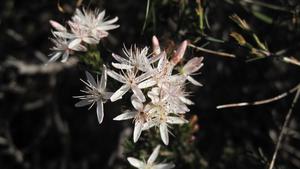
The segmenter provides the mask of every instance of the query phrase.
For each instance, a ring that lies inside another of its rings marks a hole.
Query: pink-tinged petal
[[[104,90],[106,88],[107,80],[107,70],[105,65],[103,65],[102,73],[100,83],[100,89]]]
[[[182,118],[173,116],[168,116],[167,119],[167,123],[174,124],[183,124],[188,122],[188,121]]]
[[[203,85],[190,76],[187,76],[187,80],[193,84],[193,85],[198,86],[203,86]]]
[[[140,169],[140,168],[144,166],[144,163],[141,161],[137,159],[132,157],[128,157],[127,159],[130,164],[135,167]]]
[[[98,101],[97,104],[97,116],[99,124],[101,124],[103,120],[104,116],[103,103],[102,101]]]
[[[151,87],[155,85],[156,83],[157,82],[153,79],[149,79],[144,81],[140,83],[139,82],[138,88],[142,89]]]
[[[85,75],[86,73],[87,80],[91,85],[96,86],[97,86],[97,84],[95,80],[91,74],[87,71],[85,71]]]
[[[174,65],[176,65],[183,57],[187,47],[188,42],[186,40],[182,42],[172,57],[172,60],[171,60]]]
[[[147,164],[153,164],[156,159],[158,156],[160,148],[160,145],[156,146],[156,147],[150,156],[147,161]]]
[[[126,83],[126,81],[124,77],[114,71],[107,69],[107,74],[112,78],[122,83]]]
[[[112,66],[113,66],[118,69],[131,69],[134,67],[132,66],[127,64],[113,63],[112,62]]]
[[[139,121],[137,121],[136,120],[133,134],[133,139],[135,144],[138,140],[141,134],[143,126],[143,123]]]
[[[152,37],[152,41],[153,55],[155,56],[159,55],[161,52],[159,41],[155,35]]]
[[[134,94],[141,102],[145,102],[146,100],[145,96],[144,95],[141,90],[142,89],[139,89],[134,83],[133,85],[132,83],[131,88]]]
[[[139,111],[142,111],[143,107],[143,103],[134,95],[132,95],[131,98],[131,102],[134,108]]]
[[[135,117],[137,113],[136,111],[127,111],[124,113],[119,115],[112,120],[118,121],[131,119]]]
[[[77,46],[81,43],[81,39],[76,39],[72,40],[68,45],[68,48],[71,49],[76,48],[76,46]]]
[[[163,163],[155,165],[154,164],[153,169],[171,169],[175,167],[176,166],[172,163]]]
[[[86,100],[82,100],[78,102],[75,104],[75,107],[81,107],[86,106],[92,103],[90,102],[89,102]]]
[[[160,131],[160,135],[162,140],[165,145],[168,145],[169,144],[169,140],[168,131],[167,124],[165,123],[161,123],[159,127]]]
[[[124,85],[120,87],[110,98],[111,102],[113,102],[122,98],[122,97],[130,88],[130,86],[126,85]]]
[[[67,31],[67,29],[59,23],[53,20],[51,20],[49,21],[51,25],[55,30],[60,31]]]
[[[203,62],[203,57],[195,57],[191,59],[184,65],[183,70],[184,74],[188,74],[188,75],[193,73],[199,70],[203,65],[202,60]]]

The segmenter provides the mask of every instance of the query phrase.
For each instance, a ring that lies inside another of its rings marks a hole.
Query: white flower
[[[90,36],[94,38],[99,41],[102,38],[108,36],[108,32],[106,31],[110,30],[115,29],[119,27],[119,25],[113,24],[118,21],[118,17],[108,20],[105,20],[105,11],[100,12],[98,9],[94,10],[95,11],[89,10],[87,10],[83,8],[82,10],[76,9],[75,14],[72,18],[72,21],[68,23],[77,24],[81,26],[81,29],[85,29],[88,30]]]
[[[137,142],[141,134],[144,127],[145,123],[151,120],[148,114],[149,105],[145,105],[145,107],[142,102],[134,95],[132,95],[131,100],[132,104],[135,109],[131,111],[129,110],[113,119],[118,121],[123,120],[134,119],[135,125],[133,134],[133,138],[134,142]]]
[[[137,48],[134,44],[134,47],[130,47],[128,50],[125,46],[123,49],[123,53],[124,53],[126,57],[124,58],[118,55],[113,53],[112,55],[117,62],[120,62],[118,63],[112,63],[113,66],[118,69],[129,69],[136,68],[141,71],[145,72],[152,71],[153,69],[151,65],[153,63],[157,61],[161,56],[161,55],[154,56],[150,57],[146,56],[148,55],[148,47],[145,47],[142,49]]]
[[[157,146],[152,153],[148,159],[147,162],[142,161],[132,157],[128,157],[127,159],[132,166],[139,169],[171,169],[175,167],[176,166],[172,163],[155,163],[155,161],[158,156],[160,148],[160,146]]]
[[[106,68],[104,65],[103,68],[101,79],[99,83],[98,76],[96,82],[92,75],[88,72],[86,72],[87,80],[86,82],[82,80],[82,81],[86,86],[86,90],[81,90],[82,92],[86,94],[87,95],[77,96],[73,97],[76,98],[80,99],[82,100],[78,102],[74,105],[77,107],[80,107],[90,105],[89,109],[95,104],[97,105],[96,112],[97,112],[98,122],[101,124],[103,120],[104,115],[103,104],[104,103],[109,99],[112,94],[111,92],[106,92],[106,87],[107,79]]]
[[[152,117],[152,120],[148,121],[145,125],[144,129],[146,129],[150,128],[154,126],[158,126],[160,131],[160,135],[162,140],[165,145],[168,145],[169,143],[169,134],[168,136],[169,131],[168,128],[169,124],[183,124],[189,122],[183,118],[177,116],[177,115],[170,113],[169,112],[165,104],[165,102],[158,102],[154,104],[153,104],[148,112],[150,114],[148,115]]]
[[[67,39],[60,37],[54,35],[55,38],[52,38],[51,40],[54,44],[54,48],[53,46],[50,50],[54,51],[50,54],[51,57],[48,62],[49,63],[53,62],[62,57],[61,63],[62,62],[66,62],[70,54],[74,51],[84,51],[88,50],[84,46],[80,44],[76,44],[70,43]]]
[[[189,81],[193,84],[197,86],[202,86],[202,84],[197,81],[193,78],[190,76],[194,73],[200,69],[203,65],[202,60],[203,62],[203,57],[195,57],[191,59],[183,66],[183,67],[180,72],[180,73],[184,75],[188,81]]]
[[[124,85],[119,88],[111,97],[110,100],[113,102],[122,98],[122,96],[126,93],[131,89],[136,97],[142,102],[144,102],[147,100],[146,99],[141,89],[147,88],[152,86],[155,85],[155,81],[154,81],[151,79],[148,78],[151,77],[151,73],[144,73],[140,75],[137,78],[137,73],[130,69],[129,69],[124,72],[122,70],[122,74],[119,74],[114,71],[110,70],[107,72],[109,76],[118,81],[124,84]]]

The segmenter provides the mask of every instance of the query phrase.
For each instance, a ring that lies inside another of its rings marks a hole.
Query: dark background
[[[21,64],[41,67],[46,60],[51,44],[49,38],[51,36],[49,20],[53,19],[62,23],[69,19],[76,6],[76,1],[61,0],[59,4],[64,10],[63,14],[58,8],[58,2],[54,0],[1,0],[0,5],[0,144],[0,169],[13,168],[73,169],[82,168],[115,168],[115,156],[118,149],[120,140],[127,131],[130,122],[116,122],[111,119],[121,111],[121,102],[106,104],[104,122],[99,126],[94,109],[78,108],[73,107],[77,100],[71,97],[80,94],[80,90],[83,86],[79,79],[84,77],[84,64],[74,64],[68,67],[62,65],[59,71],[23,73],[19,69]],[[266,168],[273,154],[277,137],[293,98],[293,94],[278,101],[264,105],[216,110],[216,106],[223,104],[266,99],[287,91],[298,84],[300,79],[298,66],[282,62],[281,57],[273,56],[251,62],[244,61],[249,57],[249,51],[237,45],[229,35],[233,31],[242,31],[228,17],[235,13],[245,19],[261,39],[266,42],[271,52],[286,50],[285,55],[299,57],[299,17],[300,3],[296,0],[269,0],[263,2],[289,9],[290,12],[276,10],[243,1],[217,0],[206,0],[204,4],[210,25],[205,31],[209,36],[224,40],[225,43],[210,43],[204,47],[217,51],[223,51],[237,55],[236,59],[227,58],[188,49],[186,59],[193,56],[204,56],[204,66],[201,72],[196,78],[203,83],[203,87],[189,87],[193,92],[192,100],[196,103],[191,109],[191,114],[198,115],[200,130],[195,134],[197,147],[201,155],[202,168],[233,169]],[[142,32],[147,4],[147,0],[119,0],[95,1],[83,1],[82,5],[104,9],[110,17],[118,16],[121,27],[112,31],[99,47],[104,61],[109,61],[111,52],[121,53],[123,43],[127,45],[136,43],[140,46],[151,45],[151,38],[155,33],[166,50],[178,44],[186,38],[192,42],[201,36],[198,30],[198,19],[195,13],[196,1],[178,0],[151,1],[152,12],[146,22],[146,29]],[[277,168],[300,168],[299,104],[296,104],[289,126],[290,132],[285,138],[276,163]],[[272,17],[272,23],[267,23],[254,15],[252,11],[257,11]],[[202,37],[195,45],[202,45],[209,41]]]

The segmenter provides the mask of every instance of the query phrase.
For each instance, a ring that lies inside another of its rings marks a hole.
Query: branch
[[[270,103],[281,99],[296,91],[300,88],[300,83],[295,86],[295,87],[284,93],[283,93],[271,98],[257,101],[251,102],[246,102],[234,103],[230,104],[220,105],[215,108],[219,109],[229,108],[236,107],[242,107],[247,106],[260,105]]]
[[[223,52],[219,52],[211,50],[196,46],[192,44],[188,44],[188,46],[194,48],[203,52],[209,53],[212,54],[226,57],[235,58],[237,57],[233,54]]]
[[[9,60],[5,62],[4,61],[4,65],[9,66],[13,66],[17,68],[20,74],[30,75],[39,74],[55,74],[61,71],[66,68],[74,67],[78,62],[78,60],[74,58],[70,58],[67,62],[63,63],[57,62],[46,65],[42,64],[32,64],[26,63],[22,61],[14,59]]]
[[[278,152],[281,146],[282,141],[283,137],[287,132],[286,127],[287,129],[290,120],[291,114],[292,116],[293,109],[295,105],[298,100],[300,92],[300,87],[299,89],[298,87],[297,92],[294,98],[290,108],[289,109],[289,110],[285,118],[285,120],[282,128],[280,132],[280,134],[278,140],[276,144],[275,150],[273,154],[272,159],[270,164],[269,169],[273,169],[273,168],[275,164]]]

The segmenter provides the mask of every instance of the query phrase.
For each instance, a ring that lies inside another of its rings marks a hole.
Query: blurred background
[[[190,57],[204,56],[204,66],[200,74],[195,77],[205,86],[201,87],[188,86],[193,93],[191,99],[196,103],[191,108],[189,118],[197,116],[193,137],[194,150],[197,156],[191,163],[198,163],[192,167],[185,166],[189,154],[180,154],[186,161],[173,161],[180,168],[201,168],[218,169],[237,168],[242,169],[257,168],[266,168],[271,160],[282,125],[291,106],[295,93],[287,93],[286,97],[268,104],[224,109],[215,109],[218,105],[248,101],[264,100],[288,91],[299,84],[299,65],[283,62],[284,56],[299,58],[300,34],[300,2],[296,0],[152,0],[45,0],[29,0],[25,1],[9,0],[1,0],[0,5],[0,146],[0,169],[22,168],[27,169],[84,169],[107,168],[130,168],[122,153],[122,146],[125,138],[131,139],[131,122],[116,122],[112,120],[122,109],[121,102],[105,104],[105,113],[104,122],[99,126],[94,109],[78,108],[73,107],[77,100],[71,97],[82,94],[78,91],[84,87],[79,78],[84,79],[85,65],[77,61],[75,56],[66,64],[56,63],[46,69],[43,64],[48,60],[49,48],[53,47],[49,39],[51,35],[50,19],[63,23],[71,17],[75,9],[81,6],[105,10],[109,17],[119,16],[120,28],[109,32],[109,37],[103,40],[99,47],[104,62],[110,62],[112,51],[120,54],[124,43],[128,46],[135,43],[139,46],[151,45],[151,38],[154,34],[159,38],[164,49],[171,51],[182,41],[186,39],[196,46],[218,52],[225,52],[236,56],[232,58],[193,48],[189,48],[185,56],[187,61]],[[275,168],[300,168],[300,148],[299,103],[296,103],[288,127],[289,132],[285,135],[277,157]],[[230,18],[234,13],[246,21],[251,28],[248,32],[242,29]],[[270,54],[252,52],[260,48],[252,37],[254,32]],[[252,47],[246,46],[231,35],[233,31],[241,35]],[[110,87],[113,91],[117,87]],[[175,136],[170,140],[176,140]]]

